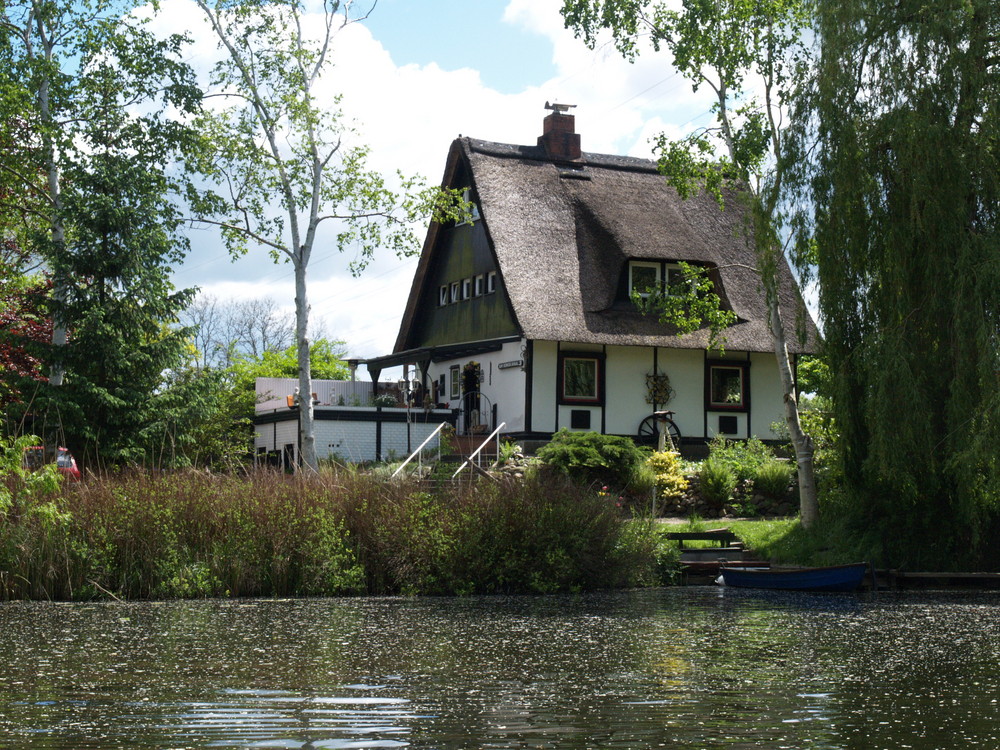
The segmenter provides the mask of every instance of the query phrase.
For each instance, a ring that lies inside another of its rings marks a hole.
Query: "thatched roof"
[[[726,332],[725,348],[736,351],[773,351],[764,299],[745,229],[744,213],[738,195],[727,195],[725,211],[707,194],[683,201],[658,172],[654,161],[584,152],[581,163],[553,162],[540,146],[517,146],[460,138],[453,142],[445,175],[445,185],[466,165],[515,320],[528,339],[600,344],[704,349],[709,337],[706,329],[679,337],[650,316],[642,316],[620,295],[620,282],[629,260],[693,261],[717,269],[722,299],[738,316],[738,322]],[[803,346],[794,331],[802,309],[798,288],[786,264],[780,266],[781,309],[791,352],[814,351],[817,336],[813,320],[805,319],[808,338]],[[397,342],[397,352],[413,345],[408,335],[435,243],[436,228],[431,226]]]

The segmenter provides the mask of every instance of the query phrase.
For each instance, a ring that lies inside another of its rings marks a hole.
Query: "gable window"
[[[461,386],[460,375],[460,367],[457,365],[450,367],[450,399],[457,399],[461,396],[460,384]]]
[[[450,302],[455,303],[459,301],[460,289],[460,282],[456,281],[451,283],[450,288]]]
[[[603,356],[591,353],[565,353],[560,355],[559,366],[559,400],[564,403],[603,403]]]
[[[473,292],[476,297],[484,295],[485,283],[485,277],[482,273],[474,278],[474,287]]]
[[[439,306],[444,306],[448,304],[449,300],[449,290],[448,285],[442,285],[439,289]]]
[[[479,220],[480,216],[477,204],[471,200],[471,192],[470,188],[464,188],[462,196],[462,200],[469,204],[468,207],[468,211],[469,215],[466,220],[456,222],[456,226],[460,226],[473,223]]]
[[[497,276],[496,271],[490,271],[486,276],[486,283],[487,287],[486,292],[487,294],[492,293],[496,291],[496,278]]]
[[[472,294],[472,278],[467,278],[462,281],[462,299],[467,300],[471,298]]]
[[[749,406],[749,362],[743,362],[729,363],[711,362],[707,364],[707,395],[708,399],[707,408],[711,410],[746,410]]]

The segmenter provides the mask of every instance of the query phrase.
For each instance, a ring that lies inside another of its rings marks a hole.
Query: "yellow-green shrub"
[[[647,464],[655,474],[656,485],[659,497],[663,499],[671,499],[681,496],[688,487],[688,482],[682,471],[679,456],[676,452],[665,451],[653,453],[647,460]]]

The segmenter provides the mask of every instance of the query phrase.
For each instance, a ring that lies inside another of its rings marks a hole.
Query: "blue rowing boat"
[[[729,566],[720,567],[721,580],[728,586],[744,588],[808,591],[837,592],[854,591],[861,587],[868,570],[867,562],[845,565],[809,568],[781,569],[769,569]]]

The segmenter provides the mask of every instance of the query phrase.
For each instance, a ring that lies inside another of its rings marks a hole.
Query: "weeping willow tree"
[[[832,372],[836,414],[842,432],[847,512],[883,554],[883,563],[908,567],[983,563],[986,527],[1000,500],[998,453],[1000,441],[1000,97],[1000,6],[993,0],[898,0],[846,0],[818,5],[818,52],[816,85],[801,122],[811,125],[811,157],[800,162],[815,210],[809,230],[820,286],[820,305]]]

